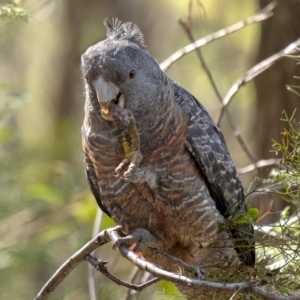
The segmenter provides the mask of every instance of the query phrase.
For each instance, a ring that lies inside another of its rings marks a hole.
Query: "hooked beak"
[[[119,88],[114,84],[110,82],[106,81],[100,76],[93,82],[93,83],[97,96],[98,101],[101,107],[101,115],[104,119],[108,121],[112,121],[113,120],[110,112],[110,105],[111,101],[115,101],[116,103],[122,107],[124,107],[124,98],[121,94]]]

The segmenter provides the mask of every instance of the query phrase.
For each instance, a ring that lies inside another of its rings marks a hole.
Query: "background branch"
[[[254,170],[259,169],[257,168],[262,168],[272,166],[277,166],[277,168],[280,164],[280,159],[276,159],[272,158],[272,159],[261,160],[254,162],[256,163],[249,164],[249,165],[242,168],[239,168],[238,171],[239,175],[243,175],[253,171]]]
[[[177,51],[165,60],[160,64],[161,69],[166,72],[173,64],[183,57],[196,49],[201,47],[215,40],[237,31],[243,28],[248,25],[263,21],[269,18],[273,15],[273,10],[278,2],[274,1],[267,6],[256,14],[242,21],[240,21],[224,29],[218,31],[205,37],[200,39],[193,43],[188,45],[181,49]]]
[[[229,104],[233,97],[243,85],[250,81],[269,68],[276,62],[286,56],[299,52],[299,49],[297,49],[300,45],[300,38],[289,44],[289,45],[275,54],[269,57],[256,65],[247,71],[244,76],[243,76],[236,81],[230,89],[224,98],[222,104],[222,106],[219,117],[217,119],[217,125],[219,125],[224,113],[225,109]]]
[[[137,266],[133,266],[133,267],[128,277],[127,281],[130,282],[134,282],[136,279],[140,270],[139,269]],[[126,295],[125,293],[122,299],[123,300],[129,300],[135,295],[136,291],[128,289]]]
[[[146,287],[158,281],[160,280],[156,278],[154,278],[141,284],[137,285],[123,281],[118,278],[110,273],[107,269],[105,265],[109,262],[105,261],[102,261],[88,254],[85,258],[95,269],[99,271],[108,278],[117,284],[125,287],[129,289],[132,289],[136,291],[141,291]]]
[[[95,275],[95,268],[94,268],[90,265],[88,265],[88,282],[89,288],[90,300],[98,300],[97,285]],[[96,236],[98,234],[100,227],[101,229],[101,225],[103,214],[103,212],[98,207],[95,219],[92,233],[92,237]],[[96,249],[90,253],[93,256],[97,255],[96,254]]]

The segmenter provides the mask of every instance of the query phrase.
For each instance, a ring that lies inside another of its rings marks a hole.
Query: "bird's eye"
[[[135,71],[133,70],[132,69],[129,73],[129,78],[131,79],[135,77]]]

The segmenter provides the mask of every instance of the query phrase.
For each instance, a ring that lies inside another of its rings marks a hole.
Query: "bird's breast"
[[[85,139],[89,149],[89,155],[96,173],[101,196],[101,201],[116,223],[122,226],[125,233],[129,233],[138,228],[143,228],[148,230],[160,240],[165,242],[166,249],[170,249],[178,244],[188,249],[191,244],[201,244],[202,234],[202,227],[209,225],[215,214],[214,204],[210,197],[208,190],[195,162],[185,147],[186,129],[184,119],[179,118],[157,123],[151,132],[138,129],[141,142],[141,152],[143,157],[139,168],[150,168],[155,174],[156,181],[155,188],[151,188],[146,182],[136,183],[129,182],[115,176],[115,169],[124,158],[124,150],[122,144],[122,130],[116,129],[93,132],[91,129]],[[151,142],[144,137],[152,136]]]

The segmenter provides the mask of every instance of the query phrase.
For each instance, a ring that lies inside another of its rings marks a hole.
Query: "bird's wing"
[[[233,217],[234,218],[247,213],[244,195],[243,188],[235,167],[229,154],[225,140],[222,134],[205,109],[188,91],[176,83],[175,86],[175,99],[182,109],[188,116],[188,129],[186,143],[186,147],[193,157],[199,167],[200,172],[203,177],[217,208],[225,218]],[[253,228],[251,224],[241,224],[231,230],[233,237],[240,242],[236,242],[236,249],[241,255],[241,259],[248,265],[253,265],[255,258],[253,236]]]
[[[235,167],[229,154],[225,140],[222,134],[205,109],[191,94],[182,87],[176,84],[175,87],[175,97],[176,101],[188,115],[188,128],[186,144],[187,149],[191,153],[199,167],[202,175],[210,192],[211,196],[214,200],[218,209],[224,217],[234,216],[240,209],[243,210],[244,200],[243,188],[239,178]]]
[[[101,200],[100,188],[97,182],[97,179],[95,171],[94,166],[88,154],[88,149],[87,151],[86,145],[83,140],[84,146],[83,144],[84,159],[85,167],[85,171],[89,186],[98,204],[102,211],[108,215],[110,218],[111,216],[108,211],[104,206]]]

